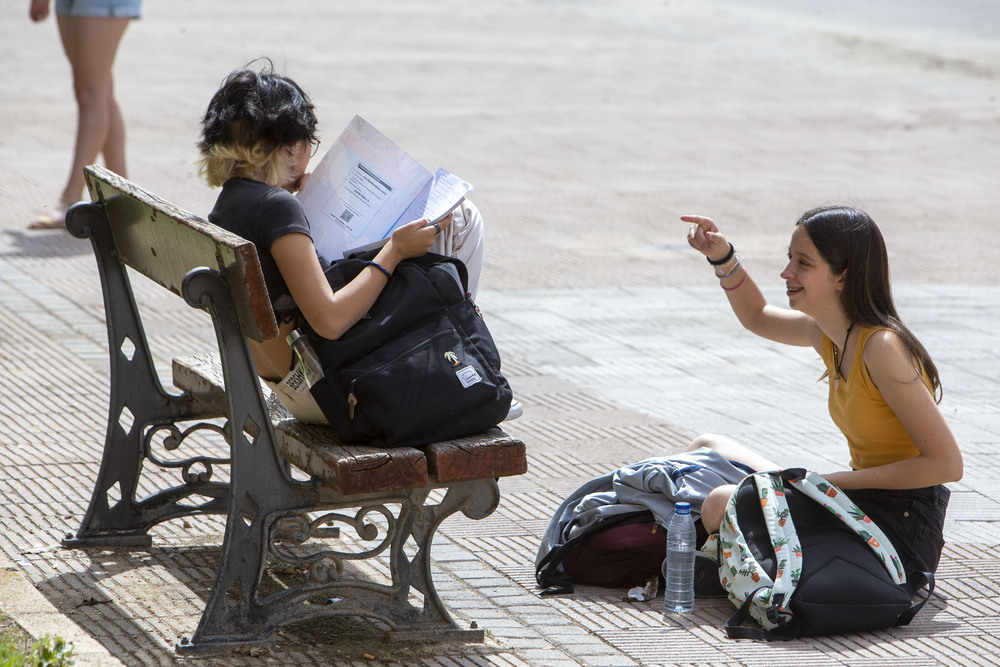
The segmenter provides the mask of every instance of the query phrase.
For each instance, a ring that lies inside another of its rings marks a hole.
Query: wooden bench
[[[387,639],[482,640],[482,629],[459,629],[437,595],[431,575],[430,551],[434,535],[442,520],[459,511],[473,520],[489,516],[500,502],[497,478],[526,472],[525,444],[498,429],[417,449],[343,445],[327,427],[310,426],[272,411],[256,374],[247,341],[272,339],[278,332],[254,245],[166,202],[98,165],[85,169],[93,202],[70,209],[66,226],[75,237],[91,239],[103,286],[110,355],[110,406],[103,458],[88,510],[77,533],[62,540],[69,547],[151,545],[150,528],[169,519],[212,513],[226,514],[226,528],[214,584],[195,633],[177,644],[178,652],[199,652],[230,646],[265,642],[284,624],[321,616],[354,615],[375,618],[387,627]],[[126,266],[146,276],[212,316],[218,348],[173,361],[173,383],[183,394],[169,394],[158,379]],[[304,574],[277,593],[261,590],[262,575],[269,560],[295,565]],[[168,463],[156,447],[178,452],[192,449],[205,432],[224,435],[223,456],[210,448]],[[168,487],[139,496],[150,484],[147,463],[158,481],[170,472]],[[390,573],[382,583],[371,575],[380,567]],[[351,536],[341,535],[339,523],[354,530]]]

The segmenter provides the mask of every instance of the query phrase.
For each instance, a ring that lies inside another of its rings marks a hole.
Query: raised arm
[[[785,308],[776,307],[769,304],[739,259],[730,243],[711,219],[703,216],[685,215],[680,219],[691,224],[688,234],[688,243],[704,255],[713,266],[733,310],[742,325],[748,330],[764,338],[786,344],[820,349],[822,334],[816,322],[808,315]]]

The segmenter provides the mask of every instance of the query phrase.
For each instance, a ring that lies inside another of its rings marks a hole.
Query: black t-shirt
[[[242,178],[232,178],[224,184],[214,207],[209,216],[209,221],[252,242],[256,247],[264,279],[276,317],[281,321],[296,314],[296,305],[270,252],[271,244],[278,238],[290,233],[302,233],[312,238],[310,226],[303,209],[296,197],[284,189],[270,186],[258,181]],[[321,266],[328,264],[320,257]]]

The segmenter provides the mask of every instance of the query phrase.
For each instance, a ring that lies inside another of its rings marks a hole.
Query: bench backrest
[[[260,342],[278,336],[278,327],[272,310],[255,247],[252,243],[169,203],[99,165],[85,167],[86,178],[93,202],[101,204],[107,213],[119,258],[123,263],[180,296],[183,278],[190,270],[201,267],[217,269],[226,276],[244,335]]]

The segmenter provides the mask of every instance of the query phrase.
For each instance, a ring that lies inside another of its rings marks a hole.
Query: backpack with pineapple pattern
[[[770,640],[861,631],[908,624],[934,590],[933,576],[929,573],[905,573],[895,549],[881,530],[842,491],[817,474],[799,468],[780,471],[756,473],[744,479],[730,498],[719,533],[712,535],[701,550],[720,565],[719,580],[738,610],[725,626],[728,637]],[[743,626],[749,615],[762,629]],[[927,585],[927,596],[915,602],[917,592]]]

